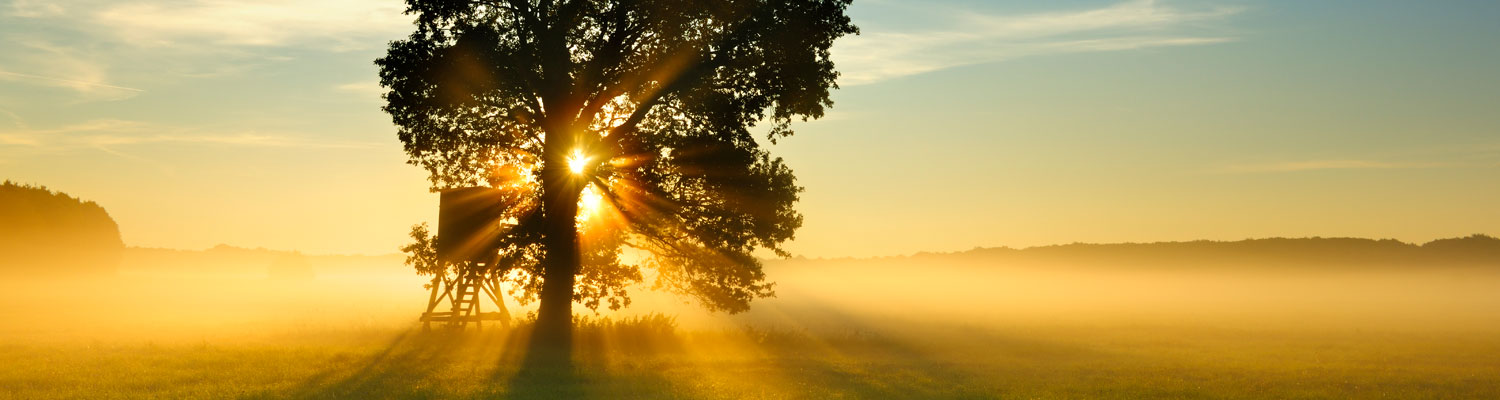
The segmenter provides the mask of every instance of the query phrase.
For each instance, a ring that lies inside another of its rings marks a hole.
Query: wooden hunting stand
[[[482,321],[500,321],[502,325],[508,326],[510,316],[501,297],[499,274],[482,272],[486,266],[481,263],[467,263],[453,266],[456,271],[439,274],[427,285],[430,289],[430,296],[426,310],[421,316],[424,330],[430,330],[433,322],[445,323],[445,326],[461,330],[471,322],[475,323],[476,328],[482,329]],[[482,300],[487,298],[499,311],[485,312],[481,310]],[[445,301],[449,306],[446,311],[438,311]]]
[[[502,233],[506,223],[501,218],[504,207],[498,190],[483,187],[440,190],[439,220],[436,247],[438,258],[446,266],[427,286],[431,292],[426,310],[420,317],[424,331],[429,330],[433,322],[444,323],[446,327],[463,330],[471,322],[480,330],[484,321],[499,321],[508,327],[510,317],[503,300],[500,279],[506,268],[497,265],[498,255],[495,240]],[[483,313],[481,305],[486,297],[497,311]]]

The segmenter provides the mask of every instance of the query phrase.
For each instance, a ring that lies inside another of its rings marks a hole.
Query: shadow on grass
[[[496,379],[507,372],[512,372],[505,398],[521,399],[668,398],[697,398],[681,389],[663,369],[620,368],[640,360],[681,358],[682,350],[674,320],[660,314],[619,320],[582,318],[574,320],[574,346],[569,359],[561,359],[548,352],[553,351],[528,339],[520,342],[531,343],[518,369],[496,368]]]
[[[488,354],[500,354],[497,349],[505,346],[508,337],[504,335],[472,334],[463,332],[422,332],[412,329],[399,334],[377,350],[366,354],[336,354],[328,359],[322,371],[304,379],[288,390],[281,390],[251,395],[245,398],[339,398],[362,399],[395,398],[449,398],[461,395],[475,388],[473,382],[462,374],[475,375],[473,359]]]
[[[531,324],[522,323],[511,329],[488,328],[480,332],[443,331],[422,332],[415,328],[401,332],[381,345],[335,353],[322,361],[325,365],[314,375],[293,379],[296,383],[240,396],[247,399],[293,398],[308,399],[504,398],[521,399],[664,398],[688,398],[673,391],[675,386],[658,371],[635,369],[618,371],[609,364],[624,355],[651,357],[666,354],[667,343],[676,339],[671,326],[659,324],[670,320],[631,319],[623,321],[578,321],[575,333],[580,342],[574,355],[583,359],[578,362],[558,362],[554,359],[529,357]]]
[[[414,398],[593,399],[624,398],[675,399],[722,398],[968,398],[998,396],[997,387],[974,373],[974,366],[933,358],[930,350],[903,338],[875,333],[851,335],[819,335],[790,331],[729,330],[721,333],[679,333],[670,317],[655,316],[620,320],[576,320],[573,358],[567,362],[537,362],[530,353],[530,325],[523,323],[512,329],[492,329],[481,332],[403,332],[377,348],[330,357],[321,371],[291,386],[245,396],[249,398],[354,398],[361,399]],[[876,332],[863,321],[828,309],[822,317],[837,320],[857,332]]]
[[[826,327],[838,327],[833,331],[765,331],[747,327],[742,332],[754,340],[759,350],[765,352],[767,363],[800,389],[795,395],[811,398],[922,398],[926,399],[1007,397],[1011,384],[1024,378],[1056,373],[1045,369],[1028,369],[1023,366],[1054,365],[1112,358],[1093,349],[1035,337],[1005,335],[989,329],[937,324],[924,325],[855,315],[813,299],[801,299],[793,310],[774,310],[793,320],[816,321]],[[1012,374],[996,373],[1008,369]]]

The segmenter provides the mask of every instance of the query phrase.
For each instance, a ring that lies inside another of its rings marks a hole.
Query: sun
[[[592,183],[585,182],[579,198],[577,220],[581,222],[593,219],[600,214],[604,199],[601,190]],[[586,180],[593,178],[586,173],[590,170],[592,157],[586,155],[582,149],[574,149],[566,159],[568,169],[574,175]]]
[[[585,156],[581,149],[574,149],[571,155],[567,158],[568,168],[575,175],[582,175],[590,161],[591,157]]]

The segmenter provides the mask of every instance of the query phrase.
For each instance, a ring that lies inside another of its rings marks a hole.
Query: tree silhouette
[[[7,180],[0,183],[0,275],[64,275],[114,273],[125,248],[117,224],[103,207],[92,201],[86,201],[39,186],[20,184]]]
[[[836,38],[858,32],[845,14],[848,0],[409,0],[407,13],[415,15],[416,30],[409,38],[391,43],[387,56],[377,60],[387,105],[411,164],[428,169],[434,189],[486,184],[504,191],[506,208],[501,221],[509,229],[496,244],[503,263],[519,272],[506,275],[522,289],[522,301],[540,300],[536,337],[558,344],[570,343],[571,302],[618,307],[630,302],[625,286],[642,280],[641,267],[655,268],[657,287],[692,296],[712,311],[746,311],[751,299],[773,293],[753,252],[760,248],[785,256],[780,244],[791,238],[803,219],[793,208],[800,190],[790,169],[763,149],[752,129],[764,129],[770,142],[792,134],[791,121],[821,118],[838,75],[827,51]],[[646,261],[627,263],[620,259],[622,246],[646,250]]]

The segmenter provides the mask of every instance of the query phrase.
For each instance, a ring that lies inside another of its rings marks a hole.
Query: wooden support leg
[[[502,327],[509,328],[509,323],[511,317],[501,295],[500,281],[498,275],[491,275],[485,281],[483,286],[490,298],[497,307],[500,317]]]
[[[425,318],[426,316],[431,314],[436,308],[439,300],[438,293],[439,293],[442,280],[442,275],[436,273],[430,285],[430,292],[429,301],[423,316],[423,332],[430,332],[430,321]]]

